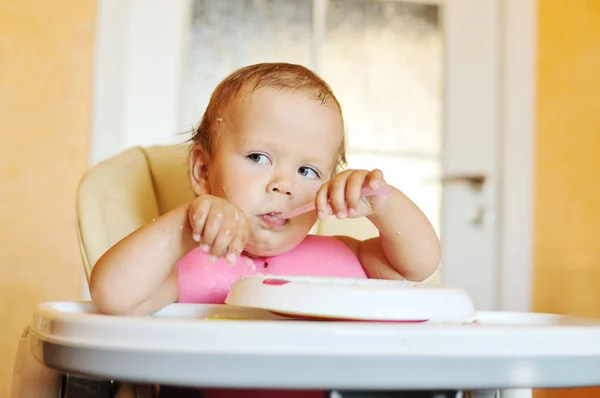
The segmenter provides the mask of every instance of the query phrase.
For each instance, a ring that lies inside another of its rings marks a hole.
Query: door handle
[[[449,175],[442,177],[441,181],[445,184],[450,183],[466,183],[470,185],[472,189],[477,191],[481,191],[487,180],[487,176],[482,174],[460,174],[456,175]]]

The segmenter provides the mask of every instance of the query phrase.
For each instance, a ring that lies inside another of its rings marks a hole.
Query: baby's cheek
[[[299,189],[296,195],[297,195],[296,200],[302,203],[307,203],[315,200],[316,195],[323,184],[322,180],[307,180]]]
[[[237,187],[228,185],[224,187],[223,191],[226,199],[241,209],[245,215],[249,217],[255,213],[252,205],[255,201],[253,198],[252,192],[249,190],[243,189],[244,186],[238,185]]]

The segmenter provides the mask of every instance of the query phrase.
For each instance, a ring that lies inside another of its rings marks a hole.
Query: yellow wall
[[[87,165],[90,118],[95,2],[91,0],[0,0],[0,326],[0,397],[8,397],[14,357],[20,332],[30,322],[34,305],[39,301],[79,299],[81,290],[81,268],[74,226],[74,201],[76,184]]]
[[[539,311],[600,317],[600,1],[574,0],[539,0],[539,19],[537,119],[537,145],[535,217],[535,253],[534,310]],[[575,391],[546,391],[537,395],[557,397],[600,397],[600,389],[588,389]]]

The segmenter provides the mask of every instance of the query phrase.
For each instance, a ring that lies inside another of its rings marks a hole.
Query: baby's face
[[[333,103],[322,104],[302,91],[279,90],[271,88],[260,88],[250,95],[241,95],[223,118],[214,153],[207,167],[211,194],[226,198],[243,210],[250,222],[250,238],[245,250],[248,254],[256,256],[274,256],[291,249],[302,241],[316,221],[317,216],[314,211],[286,220],[280,217],[281,213],[313,201],[320,186],[329,179],[335,166],[343,136],[343,127],[340,112]]]

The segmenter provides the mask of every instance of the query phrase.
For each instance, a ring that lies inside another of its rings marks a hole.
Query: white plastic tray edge
[[[51,302],[40,304],[35,311],[32,332],[39,341],[61,345],[83,347],[103,347],[107,349],[207,353],[260,353],[306,355],[363,355],[498,356],[589,356],[600,355],[600,320],[568,317],[558,315],[499,312],[478,312],[476,324],[393,324],[350,322],[322,322],[286,321],[266,311],[224,305],[172,304],[153,316],[135,317],[121,317],[98,314],[90,302]],[[252,314],[253,320],[216,320],[204,319],[211,314],[238,314]]]

